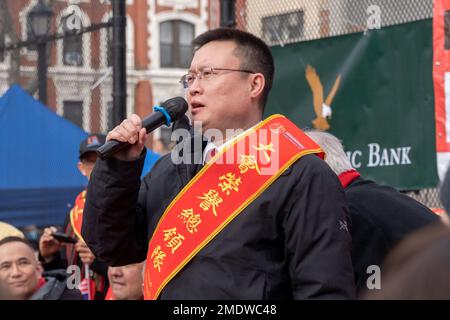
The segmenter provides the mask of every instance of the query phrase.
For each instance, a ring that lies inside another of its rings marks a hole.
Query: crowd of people
[[[78,169],[90,182],[77,198],[62,227],[48,226],[39,239],[36,251],[20,231],[11,226],[0,224],[0,299],[39,300],[89,299],[93,300],[162,299],[381,299],[450,298],[450,290],[445,270],[450,256],[446,251],[450,229],[440,218],[424,205],[390,187],[365,179],[349,162],[339,139],[329,133],[320,131],[302,131],[281,115],[263,119],[264,110],[274,77],[274,61],[269,47],[254,35],[234,29],[220,28],[202,33],[194,41],[195,51],[188,73],[179,80],[186,91],[192,122],[201,122],[201,132],[191,130],[189,136],[177,143],[184,154],[182,163],[173,161],[172,144],[165,142],[158,145],[165,152],[148,174],[142,175],[148,151],[145,145],[148,135],[139,116],[133,115],[105,135],[93,134],[81,142]],[[108,159],[98,159],[95,150],[108,140],[127,142],[130,146]],[[252,138],[264,133],[276,131],[281,142],[252,145]],[[450,182],[444,182],[441,195],[444,205],[450,201]],[[264,160],[270,164],[276,153],[279,163],[271,172],[263,174]],[[237,153],[239,161],[223,164],[223,159]],[[195,145],[201,145],[200,157],[196,150]],[[230,128],[237,132],[229,137]]]

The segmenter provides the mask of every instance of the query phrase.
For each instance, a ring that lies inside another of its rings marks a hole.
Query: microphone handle
[[[110,140],[96,150],[97,155],[104,160],[109,158],[116,153],[131,145],[127,142],[123,142],[115,140]],[[166,123],[166,120],[164,116],[161,112],[155,112],[150,116],[146,118],[142,121],[142,125],[146,130],[147,134],[151,132],[160,126]]]

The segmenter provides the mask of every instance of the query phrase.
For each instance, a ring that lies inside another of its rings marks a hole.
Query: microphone
[[[184,115],[188,108],[188,105],[185,99],[181,97],[174,97],[163,102],[160,107],[155,107],[155,111],[147,117],[142,120],[142,127],[145,128],[148,134],[165,123],[168,126],[175,121],[179,119]],[[108,159],[114,154],[130,145],[128,142],[123,142],[115,140],[110,140],[97,149],[96,152],[101,159]]]

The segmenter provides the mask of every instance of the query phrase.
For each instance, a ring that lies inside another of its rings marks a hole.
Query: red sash
[[[115,300],[112,290],[112,289],[113,288],[109,287],[105,297],[105,300]]]
[[[83,218],[83,212],[85,204],[86,198],[86,190],[83,190],[77,197],[75,201],[75,205],[74,206],[70,212],[70,221],[73,231],[80,240],[84,241],[81,235],[81,231]]]
[[[66,231],[71,237],[73,233],[79,240],[84,241],[81,233],[83,218],[83,214],[86,198],[86,190],[83,190],[77,197],[75,201],[75,205],[70,212],[70,228],[69,226]],[[96,292],[104,292],[105,281],[104,277],[100,275],[95,273],[93,278],[90,278],[86,283],[80,284],[80,289],[83,289],[86,294],[89,298],[89,300],[94,300]],[[69,264],[73,264],[77,263],[78,259],[78,255],[75,251],[75,246],[72,244],[66,244],[66,250],[68,262]],[[82,272],[82,278],[85,282],[84,272]]]
[[[284,116],[273,115],[227,145],[225,149],[217,153],[181,191],[166,209],[159,222],[149,243],[144,280],[144,299],[157,299],[163,288],[195,255],[255,199],[271,185],[287,168],[304,155],[316,153],[323,158],[324,154],[320,147]]]

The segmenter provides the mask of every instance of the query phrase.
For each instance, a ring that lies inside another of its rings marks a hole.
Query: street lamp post
[[[126,5],[125,1],[119,0],[115,0],[112,2],[113,10],[113,41],[112,45],[113,55],[113,103],[114,117],[113,126],[120,124],[126,117],[126,54]]]
[[[32,8],[28,14],[28,19],[29,27],[33,36],[37,43],[38,59],[38,67],[39,99],[43,104],[47,105],[47,65],[46,42],[44,37],[48,35],[50,30],[50,24],[53,13],[50,8],[48,8],[42,0],[38,0],[40,1]]]
[[[47,47],[45,42],[41,42],[37,44],[38,60],[38,91],[39,99],[45,106],[47,103],[47,66],[46,47]]]

